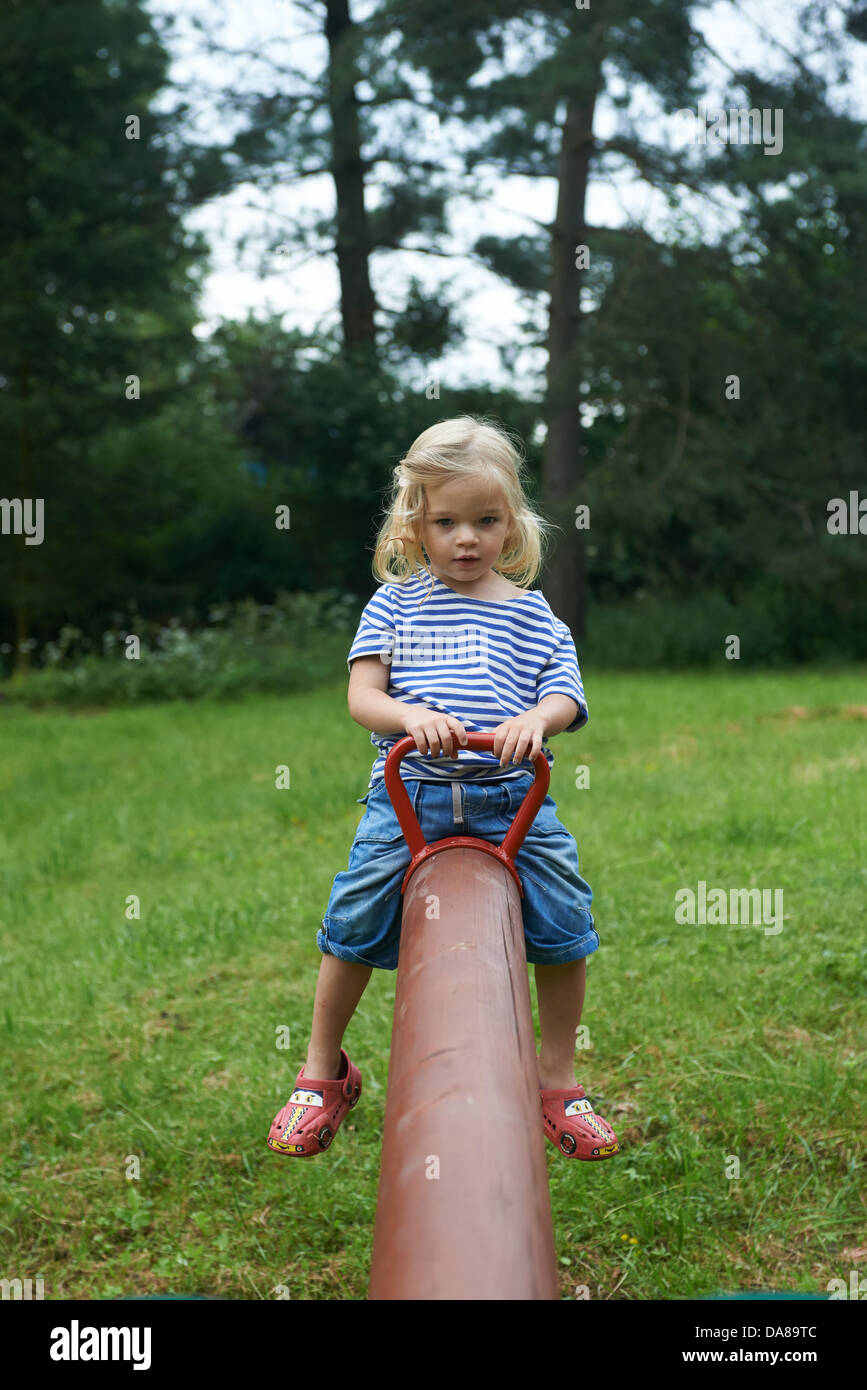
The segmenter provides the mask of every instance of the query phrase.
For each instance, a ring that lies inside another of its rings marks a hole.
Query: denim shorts
[[[397,969],[403,901],[400,888],[411,856],[382,778],[359,801],[367,806],[350,849],[348,869],[337,873],[316,942],[321,952],[352,962],[389,970]],[[576,841],[557,818],[555,801],[546,795],[514,861],[523,888],[522,909],[527,961],[537,964],[563,964],[597,951],[599,942],[591,912],[592,891],[580,874]],[[530,775],[504,781],[439,783],[408,778],[403,781],[427,844],[455,835],[473,836],[501,844],[534,778]]]

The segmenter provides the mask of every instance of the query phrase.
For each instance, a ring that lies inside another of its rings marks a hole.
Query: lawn
[[[305,1057],[319,955],[315,940],[334,874],[345,866],[374,749],[347,714],[343,682],[304,695],[71,713],[0,707],[0,925],[3,1110],[0,1277],[44,1277],[46,1299],[191,1292],[241,1299],[362,1299],[366,1297],[396,975],[375,971],[345,1040],[363,1074],[364,1094],[326,1154],[307,1162],[277,1159],[264,1145],[269,1126]],[[686,1299],[726,1289],[819,1291],[864,1263],[865,979],[867,671],[750,675],[733,667],[718,675],[586,674],[592,722],[582,732],[555,737],[551,793],[577,842],[602,944],[589,963],[585,1013],[591,1047],[578,1053],[578,1079],[621,1138],[622,1154],[602,1164],[571,1162],[546,1145],[563,1298]],[[699,885],[783,891],[783,929],[676,922],[675,893]],[[275,786],[278,766],[290,767],[289,788]]]

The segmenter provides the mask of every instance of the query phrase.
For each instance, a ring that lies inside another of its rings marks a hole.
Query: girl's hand
[[[504,721],[494,729],[493,753],[499,757],[501,767],[510,761],[518,762],[527,757],[534,760],[542,748],[542,741],[546,731],[545,719],[536,710],[530,710],[518,716]]]
[[[425,706],[407,706],[404,721],[405,732],[414,738],[418,751],[422,754],[426,754],[429,746],[432,757],[439,756],[441,751],[448,757],[452,758],[456,756],[454,748],[454,734],[458,737],[461,744],[467,744],[467,734],[465,728],[457,718],[432,710]]]

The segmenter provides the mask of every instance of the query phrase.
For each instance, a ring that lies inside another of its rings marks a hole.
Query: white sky
[[[204,279],[199,331],[204,337],[223,318],[246,318],[248,312],[282,312],[284,327],[311,331],[317,323],[339,324],[337,268],[332,255],[308,256],[287,252],[293,220],[332,211],[335,190],[325,174],[267,192],[249,184],[187,217],[187,226],[205,232],[212,249],[212,271]],[[479,206],[466,199],[450,203],[451,239],[443,246],[447,259],[409,251],[377,253],[370,264],[374,293],[383,307],[399,308],[408,278],[414,273],[428,289],[451,278],[467,332],[466,344],[431,367],[445,387],[483,379],[496,386],[508,382],[495,349],[498,342],[521,340],[526,308],[517,294],[483,269],[461,258],[481,231],[504,236],[535,231],[535,220],[551,221],[555,210],[556,183],[490,175],[482,222]],[[195,136],[227,144],[233,135],[209,89],[274,91],[274,71],[253,57],[227,61],[204,54],[191,20],[199,18],[211,33],[221,13],[227,21],[215,32],[229,47],[266,53],[315,75],[323,70],[327,49],[321,31],[323,6],[283,0],[221,0],[222,10],[208,0],[149,0],[148,7],[163,31],[162,16],[175,20],[175,32],[165,37],[172,60],[169,76],[175,88],[156,103],[161,107],[185,99],[199,118]],[[769,34],[792,53],[804,55],[804,42],[798,17],[805,0],[719,0],[695,9],[693,21],[723,62],[710,61],[704,75],[707,108],[723,106],[728,75],[725,65],[747,64],[765,73],[782,71],[786,55],[765,37]],[[661,236],[668,212],[661,197],[626,170],[616,176],[592,181],[586,210],[590,224],[616,226],[632,220]],[[738,221],[737,206],[719,192],[711,202],[686,196],[683,206],[709,241],[715,241]],[[848,42],[851,74],[848,86],[833,88],[837,107],[867,119],[867,46]],[[683,123],[646,94],[632,103],[629,118],[659,139],[682,140]],[[538,393],[542,356],[526,350],[518,358],[518,387]],[[428,143],[446,168],[458,133],[433,123]],[[614,133],[624,116],[607,100],[598,107],[595,134],[603,138]],[[372,0],[353,0],[352,17],[361,20],[373,7]],[[245,234],[250,244],[239,254],[233,244]],[[461,0],[443,0],[444,25],[451,5]],[[418,386],[423,389],[427,374],[418,368]],[[371,188],[367,206],[376,201]],[[258,273],[263,259],[268,273]],[[542,302],[535,317],[541,324]]]

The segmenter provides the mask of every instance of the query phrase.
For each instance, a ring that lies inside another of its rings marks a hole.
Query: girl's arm
[[[389,678],[389,666],[376,655],[355,657],[351,665],[348,692],[348,709],[353,720],[376,734],[385,735],[405,730],[405,720],[408,706],[390,697],[386,694]]]
[[[389,670],[377,654],[355,658],[351,666],[348,699],[349,713],[355,721],[376,734],[387,735],[402,731],[412,736],[420,753],[438,757],[442,751],[451,759],[455,756],[456,739],[461,744],[467,743],[467,734],[463,724],[457,718],[426,707],[393,700],[386,692]]]
[[[537,705],[534,712],[541,715],[545,723],[545,734],[549,737],[563,731],[575,720],[579,711],[577,701],[568,695],[557,693],[553,693],[544,697]]]

